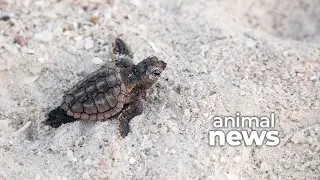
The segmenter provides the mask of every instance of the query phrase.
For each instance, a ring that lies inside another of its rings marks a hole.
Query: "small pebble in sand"
[[[102,64],[103,62],[103,60],[102,59],[98,57],[94,57],[92,60],[93,63],[96,64]]]
[[[93,16],[90,20],[94,25],[95,23],[95,25],[99,23],[99,17],[95,16]]]
[[[270,167],[266,162],[262,162],[260,166],[260,170],[265,172],[266,171],[270,170]]]
[[[298,144],[306,142],[306,139],[303,134],[304,133],[298,132],[291,137],[291,141],[295,144]]]
[[[184,113],[186,116],[190,116],[191,114],[190,109],[186,109],[185,108]]]
[[[8,21],[10,18],[10,16],[4,15],[6,16],[2,16],[1,19],[1,20],[6,21]]]
[[[45,62],[45,59],[42,57],[40,57],[36,60],[41,63],[41,64]]]
[[[43,32],[34,34],[34,38],[39,41],[48,42],[52,41],[53,37],[53,34],[50,32],[46,30],[44,31]]]
[[[0,129],[3,130],[7,129],[8,127],[8,121],[6,120],[0,120]]]
[[[86,40],[86,41],[84,46],[86,50],[90,49],[94,47],[94,43],[93,40],[90,39]]]
[[[85,42],[81,39],[77,40],[76,39],[75,46],[78,50],[79,49],[83,49],[85,45]]]
[[[20,129],[13,133],[14,136],[17,136],[21,134],[27,130],[30,126],[31,125],[31,121],[28,121],[25,125],[20,128]]]
[[[3,46],[3,48],[7,50],[8,52],[16,54],[18,51],[16,46],[14,46],[11,44],[4,43]]]
[[[90,176],[88,172],[84,172],[82,175],[82,178],[85,179],[90,179]]]
[[[26,41],[25,40],[22,36],[17,36],[14,41],[16,43],[20,45],[20,46],[24,46]]]
[[[92,158],[90,157],[89,157],[83,162],[86,164],[90,166],[93,164]]]
[[[292,54],[288,51],[284,51],[283,54],[285,57],[290,57],[291,55]]]
[[[175,149],[171,149],[170,152],[173,156],[174,155],[176,154],[176,150]]]
[[[60,27],[56,27],[53,31],[53,35],[54,35],[58,37],[59,36],[63,33],[63,29]]]
[[[34,50],[32,49],[28,49],[27,52],[29,54],[34,54]]]
[[[74,158],[73,151],[72,150],[68,150],[67,152],[67,156],[68,160],[72,162],[76,162],[77,160],[78,159]]]
[[[81,147],[83,146],[85,138],[85,136],[80,136],[75,142],[75,146],[78,147],[78,146]]]
[[[129,164],[133,165],[134,163],[135,165],[136,159],[132,157],[131,157],[129,160]]]
[[[309,80],[314,81],[318,79],[318,77],[316,75],[314,76],[309,77]]]
[[[150,42],[148,42],[155,52],[159,52],[159,50],[157,46],[156,46],[154,42],[148,41]]]
[[[113,4],[113,0],[107,0],[107,2],[110,6],[111,5]]]
[[[239,156],[235,156],[233,159],[233,161],[237,163],[241,162],[241,157]]]
[[[38,173],[35,177],[35,180],[41,180],[41,177]]]
[[[251,48],[255,47],[257,43],[254,41],[250,39],[246,41],[245,44],[247,47]]]

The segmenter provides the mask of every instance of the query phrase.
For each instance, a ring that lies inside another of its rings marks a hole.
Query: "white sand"
[[[0,21],[0,86],[0,179],[185,179],[316,179],[320,177],[320,107],[320,2],[316,0],[236,0],[212,1],[202,0],[195,2],[190,0],[145,2],[141,0],[117,1],[111,6],[104,0],[92,0],[86,12],[81,7],[87,5],[86,1],[28,0],[0,0],[0,15],[11,15],[10,21]],[[51,129],[41,124],[50,110],[59,105],[63,93],[78,81],[110,60],[109,52],[113,38],[121,34],[123,39],[129,44],[135,54],[135,63],[148,56],[155,55],[168,63],[166,70],[159,81],[149,90],[144,113],[131,121],[132,132],[124,139],[119,139],[115,120],[102,122],[78,122],[64,125],[57,129]],[[237,112],[250,115],[268,115],[272,112],[276,112],[277,120],[276,129],[280,131],[281,143],[276,147],[248,147],[242,146],[208,147],[208,131],[212,129],[212,117],[218,115],[233,115]],[[26,44],[21,47],[14,43],[14,39],[19,35],[26,39]],[[94,16],[99,17],[98,23],[95,25],[89,21]]]

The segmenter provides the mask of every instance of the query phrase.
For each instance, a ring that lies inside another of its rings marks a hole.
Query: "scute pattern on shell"
[[[125,101],[124,99],[126,91],[126,88],[121,78],[120,72],[119,68],[102,67],[102,68],[95,72],[91,74],[67,92],[63,99],[62,103],[61,108],[66,111],[68,115],[78,119],[89,120],[100,120],[107,119],[115,115],[121,111],[123,107]]]

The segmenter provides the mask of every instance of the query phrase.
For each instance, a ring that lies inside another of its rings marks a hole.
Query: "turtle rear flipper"
[[[117,66],[124,67],[128,67],[133,66],[133,62],[132,61],[133,55],[131,51],[128,47],[126,43],[122,40],[120,38],[116,38],[113,44],[112,55],[112,57],[115,62]]]
[[[57,108],[49,112],[49,116],[47,120],[43,122],[46,125],[48,125],[52,127],[56,128],[60,126],[64,123],[69,123],[78,120],[72,117],[67,115],[67,114],[61,107],[57,107]]]
[[[132,52],[131,51],[128,47],[126,43],[121,39],[120,38],[116,38],[113,44],[113,54],[126,55],[132,58],[133,56]]]

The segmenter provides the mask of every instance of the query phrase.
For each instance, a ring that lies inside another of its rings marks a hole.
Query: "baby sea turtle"
[[[129,123],[132,118],[143,113],[141,101],[145,94],[145,90],[151,87],[161,75],[167,64],[163,61],[158,60],[158,58],[154,56],[145,59],[136,65],[133,64],[132,60],[133,56],[125,43],[120,38],[116,38],[113,44],[112,57],[115,63],[114,67],[103,66],[98,70],[89,75],[72,88],[63,96],[63,100],[60,106],[49,112],[49,117],[44,123],[53,127],[59,127],[61,124],[71,122],[78,120],[105,120],[115,116],[118,116],[118,126],[120,134],[124,138],[130,130]]]

